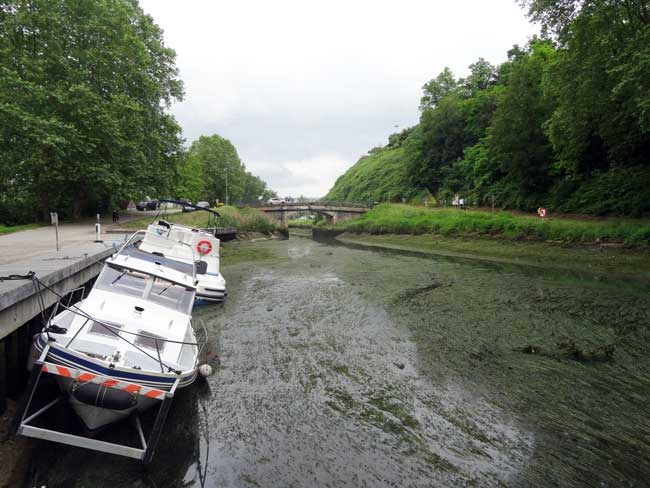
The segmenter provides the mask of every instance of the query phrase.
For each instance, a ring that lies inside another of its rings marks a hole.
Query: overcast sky
[[[165,31],[165,43],[177,51],[177,64],[187,92],[184,101],[173,106],[173,112],[182,127],[188,143],[200,136],[216,133],[231,140],[249,170],[263,179],[281,195],[318,197],[324,195],[343,172],[372,147],[385,144],[389,134],[417,123],[421,86],[448,65],[458,77],[466,75],[468,65],[482,56],[496,65],[506,59],[506,51],[516,43],[523,44],[539,30],[529,22],[515,0],[401,0],[291,1],[139,0],[142,7]]]

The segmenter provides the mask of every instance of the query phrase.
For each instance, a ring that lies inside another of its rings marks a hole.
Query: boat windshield
[[[190,313],[193,300],[192,290],[162,278],[113,265],[106,265],[99,277],[95,285],[97,289],[134,297],[142,298],[163,306],[186,314]]]

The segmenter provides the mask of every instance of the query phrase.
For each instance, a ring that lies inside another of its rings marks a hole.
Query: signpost
[[[51,224],[55,226],[56,242],[56,250],[59,251],[60,249],[59,239],[58,230],[58,213],[56,212],[52,212],[50,213],[51,217]]]

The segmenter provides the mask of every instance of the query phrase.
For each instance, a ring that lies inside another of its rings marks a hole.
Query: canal
[[[229,299],[225,305],[196,307],[194,316],[205,321],[211,336],[210,350],[218,355],[221,364],[208,382],[179,393],[152,465],[144,467],[132,461],[46,442],[33,443],[25,486],[137,487],[486,486],[643,486],[650,477],[650,362],[649,349],[650,289],[647,284],[619,281],[601,276],[461,259],[418,255],[320,243],[294,235],[290,240],[231,244],[225,246],[223,271],[229,282]]]

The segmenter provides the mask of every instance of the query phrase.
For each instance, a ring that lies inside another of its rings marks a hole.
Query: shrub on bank
[[[241,232],[258,232],[267,234],[272,232],[277,229],[274,224],[258,209],[254,208],[239,208],[231,206],[227,206],[216,209],[221,216],[217,221],[217,227],[232,227],[237,229]],[[197,211],[185,213],[175,213],[167,215],[167,220],[170,222],[197,228],[206,227],[208,222],[208,214],[203,211]],[[149,218],[132,221],[127,223],[126,227],[132,229],[140,229],[145,228],[152,220]]]
[[[231,206],[217,208],[221,216],[217,223],[218,227],[234,227],[243,232],[258,232],[267,234],[273,232],[276,228],[274,224],[258,209],[254,208],[239,208]]]
[[[303,220],[295,219],[293,220],[289,220],[288,223],[288,227],[291,228],[301,228],[310,229],[314,227],[314,222],[311,220]]]
[[[421,234],[430,233],[448,236],[479,235],[497,236],[509,239],[554,240],[569,242],[583,242],[612,241],[638,245],[650,245],[650,222],[629,219],[616,219],[597,221],[550,217],[544,221],[538,217],[517,215],[503,211],[493,212],[438,208],[417,207],[397,204],[383,204],[377,206],[358,219],[341,223],[337,226],[352,232],[378,234]]]

